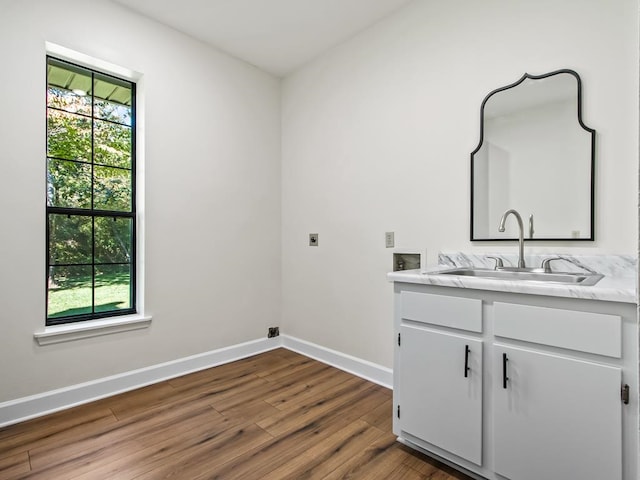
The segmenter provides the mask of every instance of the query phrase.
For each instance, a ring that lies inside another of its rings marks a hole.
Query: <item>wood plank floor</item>
[[[296,479],[398,479],[465,480],[469,478],[396,442],[391,430],[392,395],[389,390],[285,349],[278,349],[260,355],[188,375],[37,419],[0,429],[0,479],[92,480],[159,479],[197,480],[206,479]]]

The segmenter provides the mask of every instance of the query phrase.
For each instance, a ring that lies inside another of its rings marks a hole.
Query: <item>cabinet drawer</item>
[[[401,291],[401,315],[403,319],[475,332],[482,333],[482,300],[474,299]]]
[[[578,311],[495,302],[494,307],[494,334],[498,336],[590,353],[598,354],[621,359],[621,326],[622,320],[620,316]]]

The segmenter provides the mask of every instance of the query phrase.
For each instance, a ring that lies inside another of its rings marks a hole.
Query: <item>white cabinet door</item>
[[[401,326],[399,396],[400,416],[399,420],[401,430],[481,466],[482,450],[482,342],[476,339],[409,326]]]
[[[512,480],[539,480],[543,479],[584,480],[621,480],[622,462],[621,402],[620,398],[621,372],[620,368],[523,349],[495,344],[493,361],[494,425],[494,471]]]

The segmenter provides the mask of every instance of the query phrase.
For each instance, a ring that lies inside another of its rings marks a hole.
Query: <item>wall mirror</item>
[[[525,227],[525,240],[594,240],[594,188],[595,130],[588,128],[582,121],[581,79],[576,72],[564,69],[538,76],[526,74],[516,82],[493,91],[482,102],[479,146],[471,153],[471,241],[514,240],[518,238],[517,222],[508,222],[504,233],[497,232],[500,217],[507,210],[513,208],[521,214]]]

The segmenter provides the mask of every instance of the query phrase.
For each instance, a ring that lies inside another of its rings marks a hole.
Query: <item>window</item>
[[[47,56],[47,179],[46,200],[47,222],[46,230],[47,250],[46,282],[47,302],[46,326],[118,315],[135,313],[136,284],[135,133],[135,83]]]

